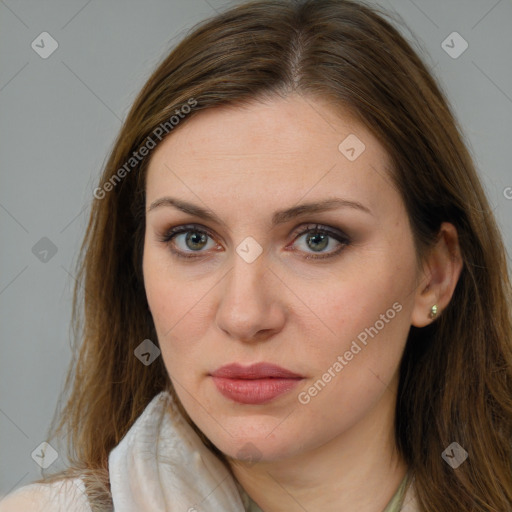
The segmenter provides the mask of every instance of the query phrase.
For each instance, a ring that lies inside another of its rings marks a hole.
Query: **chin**
[[[278,460],[282,460],[297,455],[300,450],[302,450],[306,443],[299,439],[296,432],[289,432],[282,429],[276,429],[276,433],[271,431],[275,428],[275,424],[270,428],[263,429],[259,432],[251,428],[251,434],[246,435],[242,434],[243,430],[239,430],[237,435],[230,436],[228,432],[224,431],[208,432],[203,431],[214,445],[228,458],[252,463],[261,462],[270,462]]]

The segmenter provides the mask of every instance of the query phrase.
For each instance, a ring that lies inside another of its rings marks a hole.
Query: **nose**
[[[235,253],[233,267],[228,272],[219,288],[220,298],[216,316],[217,326],[231,338],[246,343],[253,343],[270,339],[283,328],[286,319],[285,294],[286,288],[267,263],[263,253],[252,263],[247,262]]]

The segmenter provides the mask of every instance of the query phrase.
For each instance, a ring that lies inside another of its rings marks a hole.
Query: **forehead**
[[[221,204],[225,201],[232,201],[235,195],[247,204],[275,202],[279,204],[293,204],[304,198],[308,200],[315,200],[337,192],[371,204],[383,193],[383,183],[389,184],[389,157],[376,138],[364,126],[348,113],[335,113],[332,106],[319,100],[294,95],[263,103],[257,102],[242,106],[226,106],[206,110],[189,119],[158,146],[151,157],[148,173],[146,196],[148,203],[167,192],[191,199],[197,196],[209,203],[213,197]]]

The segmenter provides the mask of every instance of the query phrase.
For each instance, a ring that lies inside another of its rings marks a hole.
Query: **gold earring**
[[[433,319],[437,316],[438,312],[438,308],[437,304],[434,304],[431,308],[430,315],[429,315],[431,319]]]

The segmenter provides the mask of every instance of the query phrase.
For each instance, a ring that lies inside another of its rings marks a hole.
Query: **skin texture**
[[[420,266],[404,204],[389,178],[389,157],[374,136],[350,115],[335,115],[333,107],[319,100],[294,95],[244,107],[223,107],[206,111],[184,123],[154,151],[148,171],[146,193],[147,214],[143,266],[146,293],[157,331],[163,359],[179,397],[192,420],[227,457],[237,479],[264,511],[347,510],[381,512],[396,490],[407,469],[395,450],[393,427],[399,365],[411,324],[421,327],[430,323],[429,312],[434,303],[442,311],[451,298],[461,267],[456,231],[450,224],[443,224],[437,246]],[[223,365],[234,362],[246,365],[264,360],[304,376],[297,388],[264,405],[240,405],[221,395],[208,374]],[[270,225],[274,211],[335,197],[362,204],[370,213],[348,206],[327,212],[307,214],[274,227]],[[199,246],[200,258],[182,259],[173,254],[171,248],[195,255],[193,242],[187,245],[184,233],[165,243],[162,238],[171,227],[191,224],[212,234]],[[151,209],[151,204],[168,195],[213,211],[223,223],[206,220],[165,204]],[[339,370],[333,368],[360,333],[377,324],[376,334]],[[350,238],[345,245],[332,237],[316,242],[300,231],[318,224]],[[365,144],[365,150],[352,162],[337,147],[351,133]],[[252,237],[264,251],[250,264],[235,249],[248,237]],[[298,400],[299,393],[308,391],[331,367],[331,379],[305,404]],[[335,257],[314,260],[305,257],[338,252]],[[395,315],[385,313],[395,305]]]

